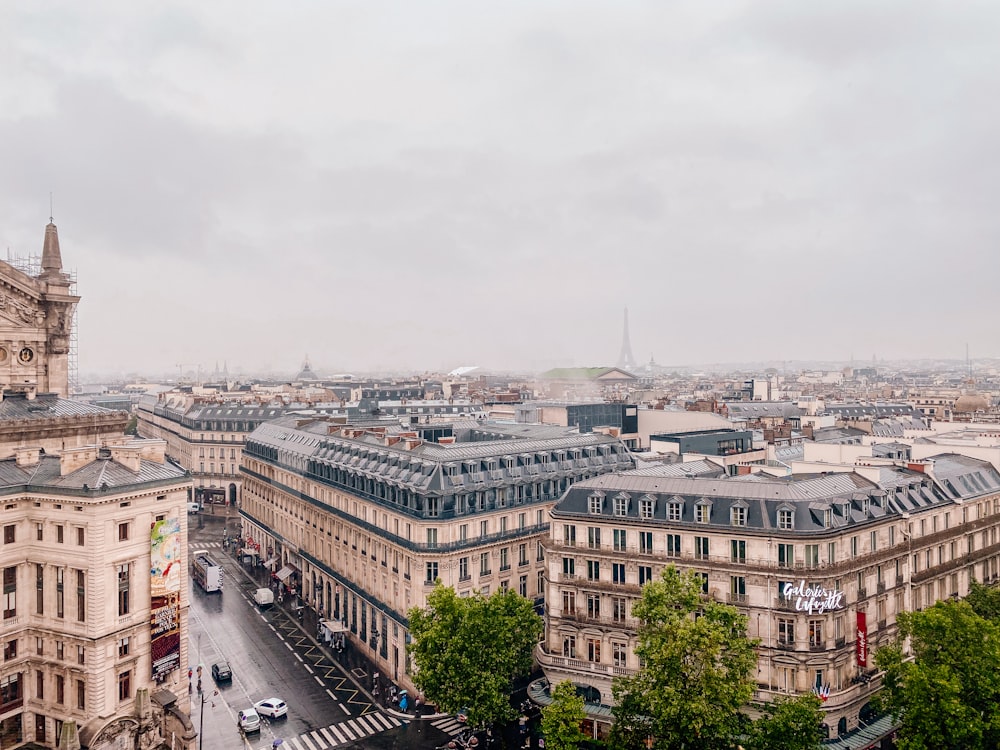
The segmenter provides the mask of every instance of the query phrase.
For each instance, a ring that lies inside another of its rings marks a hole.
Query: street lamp
[[[204,692],[200,692],[200,700],[201,704],[200,713],[199,742],[199,750],[203,750],[204,730],[204,706],[207,701],[207,699]],[[213,692],[213,697],[217,696],[219,691],[216,688]]]

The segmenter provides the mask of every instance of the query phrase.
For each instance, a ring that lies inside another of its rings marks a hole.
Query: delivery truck
[[[270,607],[274,601],[274,594],[272,590],[268,588],[257,588],[253,597],[256,604],[262,609]]]
[[[192,570],[192,577],[205,592],[221,592],[223,588],[223,568],[211,559],[207,550],[198,550],[193,553]]]

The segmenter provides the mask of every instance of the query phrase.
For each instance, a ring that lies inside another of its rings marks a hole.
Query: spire
[[[628,370],[634,369],[636,365],[635,359],[632,353],[630,341],[628,318],[628,310],[626,306],[624,310],[624,323],[622,345],[618,361],[618,367]]]
[[[45,233],[41,263],[43,277],[62,274],[62,263],[57,228],[50,216],[50,220],[45,229]]]

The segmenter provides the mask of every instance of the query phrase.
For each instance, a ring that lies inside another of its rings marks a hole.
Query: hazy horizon
[[[974,359],[997,355],[988,302],[996,278],[997,105],[988,94],[998,74],[1000,7],[904,3],[588,2],[365,4],[172,3],[168,6],[12,2],[0,7],[5,75],[0,82],[0,239],[13,257],[40,253],[51,191],[65,266],[79,276],[79,372],[174,372],[179,365],[224,363],[247,372],[295,372],[306,354],[322,372],[439,371],[466,365],[535,372],[558,366],[615,365],[621,343],[623,308],[629,307],[632,350],[638,363],[810,361],[964,358],[967,343]]]

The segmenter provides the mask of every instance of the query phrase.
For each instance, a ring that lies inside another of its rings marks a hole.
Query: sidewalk
[[[371,677],[379,669],[352,645],[350,638],[346,638],[344,650],[340,653],[318,638],[320,618],[317,612],[310,606],[301,607],[301,619],[291,605],[298,597],[286,597],[280,604],[276,596],[273,606],[276,610],[280,610],[289,621],[297,626],[307,640],[338,668],[348,680],[375,705],[385,712],[403,720],[436,720],[449,714],[428,712],[428,707],[422,704],[416,711],[404,712],[388,701],[388,689],[391,682],[384,675],[380,677],[380,692],[378,698],[373,697]],[[234,546],[230,545],[226,552],[245,578],[261,588],[268,588],[272,585],[270,572],[263,566],[251,567],[241,562]],[[363,677],[358,676],[354,670],[359,670]]]

